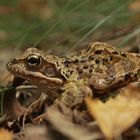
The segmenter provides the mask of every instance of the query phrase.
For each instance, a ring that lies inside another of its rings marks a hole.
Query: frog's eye
[[[26,62],[27,62],[28,67],[35,68],[41,65],[42,61],[42,58],[39,56],[35,54],[32,55],[28,57]]]

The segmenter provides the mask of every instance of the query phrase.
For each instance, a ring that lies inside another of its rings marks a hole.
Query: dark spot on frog
[[[131,76],[130,74],[126,74],[124,79],[127,80],[128,80],[132,77]]]
[[[92,73],[93,69],[91,66],[89,69],[89,73]]]
[[[109,59],[111,62],[113,60],[113,56],[110,56]]]
[[[90,67],[91,68],[93,69],[93,66],[95,65],[91,64]]]
[[[134,73],[134,78],[137,79],[138,77],[138,73],[136,73],[135,75]]]
[[[106,61],[108,59],[104,58],[103,57],[102,61]]]
[[[119,84],[123,83],[123,80],[119,80],[118,83]]]
[[[80,60],[76,59],[72,62],[74,63],[78,63],[79,61]]]
[[[121,53],[121,56],[127,58],[127,55],[125,53]]]
[[[72,62],[70,60],[66,60],[63,62],[65,66],[70,66],[68,65]]]
[[[79,74],[83,73],[83,69],[79,67],[77,67],[77,70]]]
[[[94,60],[96,58],[92,55],[90,55],[88,59],[90,60]]]
[[[66,72],[65,76],[68,78],[69,78],[69,76]]]
[[[105,58],[102,59],[102,61],[103,65],[107,65],[109,62],[110,61],[112,60],[112,56],[109,57]]]
[[[113,51],[112,54],[118,54],[116,55],[120,54],[116,51]]]
[[[108,62],[108,58],[103,58],[102,61],[104,66],[105,62]]]
[[[88,69],[89,65],[88,64],[84,64],[83,68],[86,69]]]
[[[103,51],[101,50],[97,50],[93,53],[98,54],[99,54]]]
[[[97,58],[95,61],[96,64],[99,64],[100,62]]]
[[[73,72],[73,70],[71,70],[70,73],[71,75]]]

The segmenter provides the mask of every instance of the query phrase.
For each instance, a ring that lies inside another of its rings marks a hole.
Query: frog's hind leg
[[[124,86],[125,86],[131,82],[133,82],[137,80],[138,79],[138,75],[139,67],[138,69],[136,65],[130,65],[130,68],[127,62],[127,65],[125,66],[121,64],[120,66],[120,63],[116,63],[114,67],[113,66],[111,67],[106,71],[94,73],[90,79],[89,80],[88,85],[92,90],[93,94],[96,96],[103,96],[109,94],[113,91],[118,89]]]

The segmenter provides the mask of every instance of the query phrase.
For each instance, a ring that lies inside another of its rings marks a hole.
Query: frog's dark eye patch
[[[51,67],[46,67],[44,73],[45,75],[49,77],[53,77],[57,76],[57,72],[56,72],[55,68],[50,66]]]
[[[33,68],[35,68],[41,65],[42,63],[42,58],[39,56],[35,54],[32,55],[31,55],[27,58],[26,62],[28,67]]]

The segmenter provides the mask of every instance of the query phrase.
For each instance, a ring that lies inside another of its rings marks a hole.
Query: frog
[[[92,42],[84,49],[78,52],[72,56],[59,56],[50,54],[46,51],[41,50],[33,47],[26,49],[23,54],[9,61],[6,66],[7,68],[14,76],[19,77],[28,81],[32,84],[43,90],[47,93],[48,97],[53,98],[53,103],[56,104],[60,102],[66,105],[66,106],[73,107],[79,104],[83,104],[86,97],[94,98],[98,98],[103,97],[127,85],[132,82],[139,80],[140,64],[140,56],[138,53],[134,53],[123,51],[112,45],[107,43],[101,42]]]

